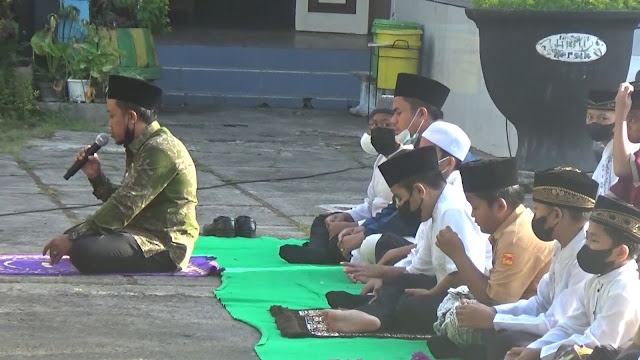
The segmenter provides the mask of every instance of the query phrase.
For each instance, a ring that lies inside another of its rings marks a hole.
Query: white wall
[[[495,106],[489,96],[485,86],[480,63],[478,31],[474,22],[467,18],[462,8],[420,0],[392,0],[391,17],[400,20],[420,22],[424,25],[423,45],[421,63],[421,73],[439,81],[451,88],[451,93],[444,107],[445,120],[459,125],[470,137],[473,147],[495,156],[509,156],[505,124],[505,118]],[[508,123],[511,154],[515,156],[517,148],[517,133],[512,124]]]
[[[307,31],[328,32],[343,33],[364,34],[368,34],[369,0],[358,0],[356,7],[356,14],[311,13],[308,12],[308,0],[296,0],[296,14],[295,25],[297,31]],[[331,0],[327,0],[324,2],[331,2]]]

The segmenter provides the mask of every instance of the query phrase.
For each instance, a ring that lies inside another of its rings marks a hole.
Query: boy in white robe
[[[525,346],[541,337],[564,319],[573,313],[577,305],[578,299],[575,295],[583,285],[584,281],[592,276],[581,269],[577,263],[577,254],[586,241],[586,225],[597,196],[598,183],[586,174],[572,169],[558,168],[549,170],[536,172],[534,177],[533,196],[535,218],[532,222],[532,227],[537,237],[544,241],[555,241],[550,271],[542,277],[538,285],[536,296],[510,304],[505,304],[492,307],[480,304],[471,304],[459,306],[456,310],[459,325],[463,327],[488,330],[484,340],[486,345],[486,356],[488,360],[503,359],[505,355],[512,347]]]
[[[640,250],[640,210],[617,199],[604,195],[598,197],[587,232],[587,241],[577,255],[578,264],[585,272],[597,275],[587,280],[582,290],[577,296],[579,300],[573,314],[559,322],[558,325],[527,347],[512,349],[505,358],[511,360],[552,359],[565,350],[575,345],[591,348],[606,345],[617,347],[625,347],[631,344],[635,333],[640,323],[640,281],[638,277],[636,259]]]

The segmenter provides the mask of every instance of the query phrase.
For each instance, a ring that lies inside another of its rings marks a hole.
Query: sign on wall
[[[308,12],[330,13],[347,14],[356,14],[357,0],[308,0]]]
[[[295,25],[297,31],[329,32],[334,33],[361,34],[367,34],[369,30],[369,0],[296,0],[296,14]]]

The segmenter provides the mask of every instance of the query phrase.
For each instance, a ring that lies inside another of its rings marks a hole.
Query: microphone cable
[[[198,191],[203,190],[207,190],[229,186],[245,184],[257,183],[276,182],[294,180],[306,179],[342,173],[350,171],[370,168],[370,166],[361,166],[357,167],[351,167],[338,170],[324,172],[307,175],[275,178],[247,180],[243,180],[232,182],[225,182],[221,184],[202,187],[198,187]],[[4,217],[21,215],[50,212],[61,210],[68,210],[81,209],[103,205],[100,203],[96,204],[80,205],[75,205],[63,207],[29,210],[7,213],[0,213],[0,217]]]

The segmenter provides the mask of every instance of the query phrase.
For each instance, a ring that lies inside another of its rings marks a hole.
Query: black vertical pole
[[[16,13],[18,24],[18,39],[19,43],[24,43],[28,42],[33,35],[34,31],[34,0],[17,0],[16,5]]]
[[[31,55],[31,47],[28,45],[34,33],[34,16],[33,18],[34,10],[35,0],[17,0],[15,4],[16,21],[18,22],[18,29],[17,40],[19,45],[25,45],[18,48],[19,56],[25,58],[29,58]]]
[[[60,0],[32,0],[33,4],[33,31],[31,35],[37,31],[41,29],[47,24],[48,20],[50,14],[57,14],[59,11]]]

